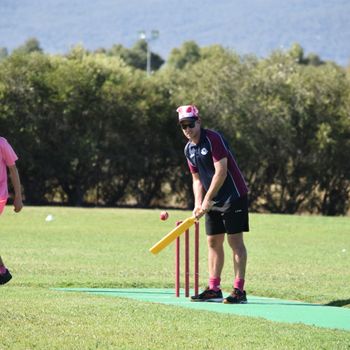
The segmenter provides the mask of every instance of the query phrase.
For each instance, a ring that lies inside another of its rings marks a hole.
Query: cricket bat
[[[184,220],[181,224],[176,227],[166,235],[152,247],[148,250],[153,254],[157,254],[165,248],[179,236],[183,233],[195,223],[197,219],[195,217],[191,216]]]

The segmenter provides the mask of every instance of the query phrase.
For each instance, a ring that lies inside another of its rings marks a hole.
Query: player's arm
[[[13,165],[8,167],[11,180],[14,190],[15,195],[14,196],[14,212],[18,212],[22,209],[23,205],[22,199],[21,186],[20,180],[18,172],[16,165]]]
[[[223,158],[218,161],[214,162],[215,172],[214,176],[213,177],[209,188],[203,200],[202,205],[202,210],[204,213],[209,211],[213,205],[214,204],[213,199],[216,195],[222,186],[227,176],[227,157]]]
[[[193,215],[198,218],[201,211],[203,198],[204,190],[200,180],[199,174],[197,173],[192,173],[193,188],[194,198],[195,203],[193,211]]]

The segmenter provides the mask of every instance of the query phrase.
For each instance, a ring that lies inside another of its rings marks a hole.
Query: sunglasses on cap
[[[192,129],[193,128],[195,127],[195,121],[192,122],[184,124],[181,124],[181,128],[184,130],[186,130],[188,127]]]

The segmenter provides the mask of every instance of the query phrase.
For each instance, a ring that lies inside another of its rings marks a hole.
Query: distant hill
[[[73,46],[80,43],[86,48],[92,50],[103,47],[108,49],[114,44],[121,44],[129,48],[139,39],[137,31],[144,30],[148,33],[153,29],[159,30],[160,37],[152,43],[152,49],[166,59],[172,48],[179,47],[185,41],[194,40],[201,46],[217,44],[234,49],[238,54],[253,54],[264,57],[276,49],[286,49],[296,42],[304,48],[305,54],[316,53],[324,60],[331,60],[343,66],[350,64],[350,0],[344,0],[220,0],[82,0],[0,0],[0,47],[7,47],[10,51],[22,44],[30,37],[36,37],[46,53],[65,53]]]

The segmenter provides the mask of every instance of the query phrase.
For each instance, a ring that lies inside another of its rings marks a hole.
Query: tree
[[[27,203],[31,203],[36,204],[45,202],[45,197],[50,187],[51,169],[50,162],[52,155],[48,156],[45,152],[45,147],[42,147],[44,141],[49,136],[46,132],[44,139],[38,132],[40,118],[44,118],[49,112],[48,95],[49,97],[49,88],[46,84],[45,80],[45,76],[50,69],[51,65],[48,57],[39,53],[25,54],[18,53],[9,57],[0,64],[0,84],[1,96],[0,113],[1,129],[11,142],[20,156],[19,166],[26,199]]]
[[[189,64],[193,64],[199,61],[201,57],[201,50],[199,46],[193,41],[189,41],[184,43],[180,48],[174,48],[171,52],[168,59],[167,64],[169,67],[173,67],[177,69],[181,69],[185,67],[185,66]]]
[[[26,54],[34,52],[38,52],[42,53],[43,51],[38,40],[35,38],[29,38],[24,44],[13,50],[13,53],[16,54]]]
[[[253,210],[266,210],[272,212],[293,213],[304,210],[328,213],[344,213],[349,205],[349,184],[344,180],[349,178],[349,170],[344,165],[340,166],[348,147],[345,141],[335,146],[335,140],[345,140],[348,130],[344,122],[338,123],[350,114],[343,109],[347,104],[348,88],[340,69],[331,64],[318,66],[300,64],[292,55],[275,51],[268,59],[258,60],[253,57],[247,57],[243,60],[228,51],[210,50],[211,54],[204,58],[202,49],[200,61],[172,74],[177,83],[173,93],[175,105],[184,101],[198,104],[203,115],[205,125],[221,129],[237,154],[238,160],[248,181]],[[318,156],[317,140],[322,123],[329,118],[332,120],[331,125],[332,134],[337,130],[342,130],[343,136],[332,136],[333,157]],[[328,176],[326,181],[321,179],[328,173],[321,165],[332,170],[333,177]],[[322,210],[320,202],[324,195],[328,204]],[[335,155],[342,160],[333,164]],[[302,57],[299,51],[298,57]]]
[[[60,201],[72,205],[135,205],[144,207],[169,204],[191,207],[191,178],[182,152],[186,141],[177,125],[176,107],[181,104],[196,103],[203,117],[204,126],[220,130],[229,142],[249,185],[252,210],[285,213],[308,212],[336,215],[348,213],[350,203],[350,172],[348,157],[350,150],[350,81],[348,71],[328,61],[321,65],[303,64],[288,52],[277,51],[262,60],[252,55],[241,57],[234,52],[216,45],[197,49],[197,55],[185,56],[186,63],[167,65],[148,78],[141,70],[126,64],[120,54],[92,53],[77,45],[65,56],[46,55],[38,51],[14,53],[0,62],[0,128],[20,155],[20,168],[27,203],[38,204]],[[296,56],[306,61],[299,46]]]
[[[0,47],[0,61],[1,61],[7,57],[8,57],[8,51],[6,47]]]
[[[304,50],[299,43],[294,43],[290,49],[287,53],[293,59],[294,59],[296,63],[304,65],[308,65],[319,66],[325,63],[318,55],[314,53],[309,53],[305,58],[304,54]]]
[[[115,45],[109,50],[107,52],[108,55],[121,57],[127,64],[135,68],[142,70],[146,70],[147,60],[147,42],[144,40],[138,40],[135,44],[131,49],[126,48],[121,45]],[[156,71],[163,65],[164,61],[158,54],[151,52],[151,70]]]

